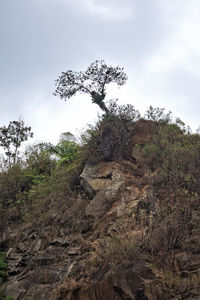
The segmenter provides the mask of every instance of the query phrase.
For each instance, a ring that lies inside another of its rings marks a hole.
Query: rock
[[[106,212],[112,203],[112,201],[108,201],[110,200],[106,198],[106,194],[103,190],[96,195],[86,208],[86,215],[96,217],[94,218],[99,217]]]
[[[26,292],[26,289],[20,288],[19,289],[19,285],[18,282],[12,282],[14,283],[10,283],[9,286],[8,288],[7,286],[7,291],[9,296],[14,298],[15,299],[21,299],[25,296]]]
[[[27,298],[29,299],[36,300],[45,300],[50,299],[51,295],[51,290],[47,288],[42,287],[41,289],[41,287],[37,287],[37,289],[36,287],[32,295],[27,294]]]
[[[190,262],[190,255],[189,257],[188,253],[184,252],[180,253],[179,252],[176,256],[175,261],[175,266],[177,271],[183,270],[184,266],[188,263],[189,260]]]
[[[42,266],[46,266],[51,264],[55,262],[57,257],[53,255],[49,255],[49,254],[45,252],[40,252],[42,253],[38,253],[34,260],[36,264],[37,265]]]
[[[80,176],[82,180],[81,181],[82,186],[84,187],[89,194],[93,194],[98,191],[103,190],[111,184],[112,178],[113,166],[116,165],[112,162],[107,163],[103,162],[97,165],[93,165],[88,163],[86,164],[82,173]]]
[[[51,241],[50,244],[51,245],[55,246],[68,247],[70,245],[70,241],[68,239],[60,237],[57,237],[57,238]]]
[[[144,261],[140,260],[135,260],[135,263],[127,261],[122,262],[116,270],[115,273],[113,280],[114,280],[114,286],[123,291],[125,295],[129,296],[129,299],[142,299],[147,300],[149,299],[145,296],[145,292],[144,285],[145,281],[152,281],[154,278],[154,276],[151,269],[148,264]],[[141,298],[139,298],[139,293],[141,296]]]
[[[112,204],[116,199],[121,187],[124,184],[125,180],[124,176],[117,163],[111,162],[105,163],[105,162],[95,166],[86,166],[81,176],[85,180],[86,186],[90,186],[91,189],[97,193],[90,202],[86,208],[86,215],[90,215],[94,217],[99,217],[103,214],[110,208]]]
[[[98,300],[102,299],[103,300],[122,300],[122,299],[126,300],[130,299],[122,292],[117,290],[113,285],[112,281],[102,281],[94,285],[88,285],[88,286],[73,290],[72,294],[70,296],[70,292],[66,297],[65,300]]]
[[[110,148],[112,143],[106,146],[107,140],[105,138],[102,151],[105,161],[94,165],[87,163],[81,175],[81,182],[82,188],[74,190],[68,194],[60,192],[50,195],[48,201],[42,202],[42,214],[35,221],[23,228],[19,222],[14,228],[9,229],[6,239],[12,247],[7,251],[8,271],[8,278],[4,284],[7,288],[7,296],[12,296],[16,299],[20,300],[26,297],[31,300],[126,300],[158,300],[199,299],[199,282],[198,274],[200,270],[199,249],[199,209],[196,209],[196,215],[193,223],[189,225],[187,239],[180,240],[187,247],[181,248],[176,246],[173,250],[173,256],[177,273],[181,279],[174,294],[171,287],[167,286],[163,273],[152,265],[157,258],[162,262],[162,251],[156,251],[155,234],[154,226],[161,226],[155,222],[156,216],[155,197],[159,195],[154,195],[149,173],[143,170],[141,165],[135,165],[137,152],[133,153],[135,160],[114,162],[109,161],[111,157]],[[143,135],[141,138],[133,137],[133,143],[144,143],[146,139],[145,132],[148,128],[148,123],[144,123]],[[191,278],[196,285],[188,288]],[[172,236],[173,243],[177,235]],[[147,179],[143,180],[144,172]],[[163,239],[169,237],[164,235]]]
[[[112,300],[155,300],[168,299],[159,291],[155,293],[155,288],[153,291],[155,295],[152,294],[150,288],[146,289],[145,285],[148,282],[153,282],[154,275],[148,265],[143,262],[145,261],[140,261],[135,264],[135,266],[130,262],[127,261],[123,263],[116,269],[114,274],[107,279],[105,279],[105,276],[110,269],[110,265],[99,266],[98,270],[92,275],[90,282],[92,283],[81,286],[71,286],[71,289],[65,289],[64,286],[58,291],[57,289],[57,296],[51,298],[51,300],[60,299],[62,298],[68,300]],[[163,298],[159,297],[163,295]]]
[[[78,247],[72,247],[74,248],[70,248],[68,251],[68,255],[72,256],[80,254],[80,248]]]
[[[185,274],[190,273],[195,273],[200,272],[200,261],[196,262],[190,263],[185,266],[184,267],[183,273]]]

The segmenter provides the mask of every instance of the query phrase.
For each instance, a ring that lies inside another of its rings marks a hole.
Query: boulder
[[[87,163],[86,164],[82,173],[80,176],[81,178],[81,183],[82,185],[86,190],[89,194],[95,194],[95,192],[97,192],[106,188],[110,185],[112,181],[112,177],[115,164],[114,162],[110,162],[104,163],[106,162],[102,162],[97,165],[95,165]]]
[[[83,171],[82,175],[81,175],[85,182],[85,186],[89,186],[96,194],[90,202],[86,208],[86,215],[90,215],[94,217],[99,217],[107,211],[111,206],[113,202],[117,199],[119,192],[121,188],[125,182],[125,178],[117,163],[111,162],[105,163],[105,162],[95,166],[86,166]]]

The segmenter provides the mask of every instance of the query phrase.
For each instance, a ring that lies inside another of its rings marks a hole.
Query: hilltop
[[[144,118],[131,105],[119,106],[113,104],[109,113],[102,116],[95,126],[90,127],[82,137],[82,142],[78,145],[74,142],[66,142],[67,149],[59,161],[52,158],[48,148],[35,148],[29,151],[26,163],[17,164],[8,169],[0,171],[0,245],[1,249],[0,264],[0,274],[2,281],[0,299],[4,299],[8,296],[18,299],[83,300],[127,300],[200,299],[200,213],[199,208],[200,186],[200,136],[189,131],[179,119],[173,120],[170,113],[164,115],[164,110],[150,108]]]

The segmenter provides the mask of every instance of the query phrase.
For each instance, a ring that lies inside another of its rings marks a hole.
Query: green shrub
[[[4,288],[0,286],[0,300],[5,300],[5,296],[6,298],[5,293],[5,288]]]
[[[21,165],[19,164],[15,164],[15,165],[11,167],[7,170],[1,172],[0,175],[0,203],[3,207],[7,207],[11,205],[15,205],[18,203],[22,202],[23,199],[20,198],[21,194],[26,192],[30,187],[30,182],[29,178],[26,177],[23,169]]]
[[[55,159],[53,159],[51,152],[52,145],[48,143],[40,143],[30,147],[26,150],[25,157],[26,167],[27,173],[28,175],[39,179],[40,181],[39,176],[42,180],[44,176],[46,176],[50,175],[55,166]]]
[[[75,141],[63,140],[61,140],[57,145],[51,148],[52,153],[53,153],[59,158],[58,163],[58,164],[62,165],[63,164],[67,164],[71,163],[76,159],[77,159],[79,155],[80,147]]]
[[[131,105],[117,105],[116,102],[111,102],[109,109],[109,113],[105,115],[101,116],[95,126],[90,126],[89,128],[82,136],[83,151],[85,159],[92,163],[97,163],[103,160],[108,161],[115,161],[121,159],[132,160],[131,150],[132,152],[132,144],[131,140],[134,132],[137,121],[140,117],[140,113]]]
[[[35,191],[39,189],[44,179],[48,182],[47,178],[51,176],[51,174],[55,168],[55,159],[52,158],[52,155],[49,151],[49,144],[42,143],[28,148],[27,152],[25,153],[24,160],[8,168],[1,169],[0,176],[0,209],[7,209],[4,212],[4,225],[8,223],[10,220],[15,221],[21,221],[25,215],[28,210],[32,209],[33,205],[32,201],[37,198],[32,197],[35,193]]]
[[[192,233],[191,226],[193,215],[197,213],[197,209],[200,195],[200,188],[199,184],[200,178],[200,136],[196,134],[192,134],[186,131],[175,123],[162,123],[157,129],[151,139],[143,145],[136,147],[137,157],[140,161],[142,167],[151,171],[151,181],[153,185],[152,191],[153,195],[151,206],[154,216],[152,226],[147,235],[146,242],[146,246],[156,258],[156,262],[163,266],[169,264],[171,267],[174,263],[174,251],[177,249],[184,251],[184,242]]]
[[[6,254],[4,252],[0,252],[0,282],[3,282],[5,280],[6,276],[7,267],[6,258]]]

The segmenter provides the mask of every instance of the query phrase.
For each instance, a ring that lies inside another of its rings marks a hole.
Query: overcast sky
[[[110,88],[106,98],[119,98],[119,103],[130,103],[143,112],[151,105],[162,107],[172,111],[174,115],[179,117],[195,130],[200,124],[199,114],[200,105],[200,0],[195,0],[0,0],[0,126],[7,125],[9,121],[18,119],[21,114],[27,124],[31,126],[34,132],[35,140],[56,142],[62,132],[69,131],[76,134],[88,123],[93,123],[99,111],[98,107],[90,101],[89,96],[78,95],[65,102],[52,95],[55,88],[55,81],[62,71],[70,69],[77,71],[83,70],[91,63],[97,59],[104,59],[108,65],[118,65],[123,67],[129,78],[127,84],[119,89]]]

